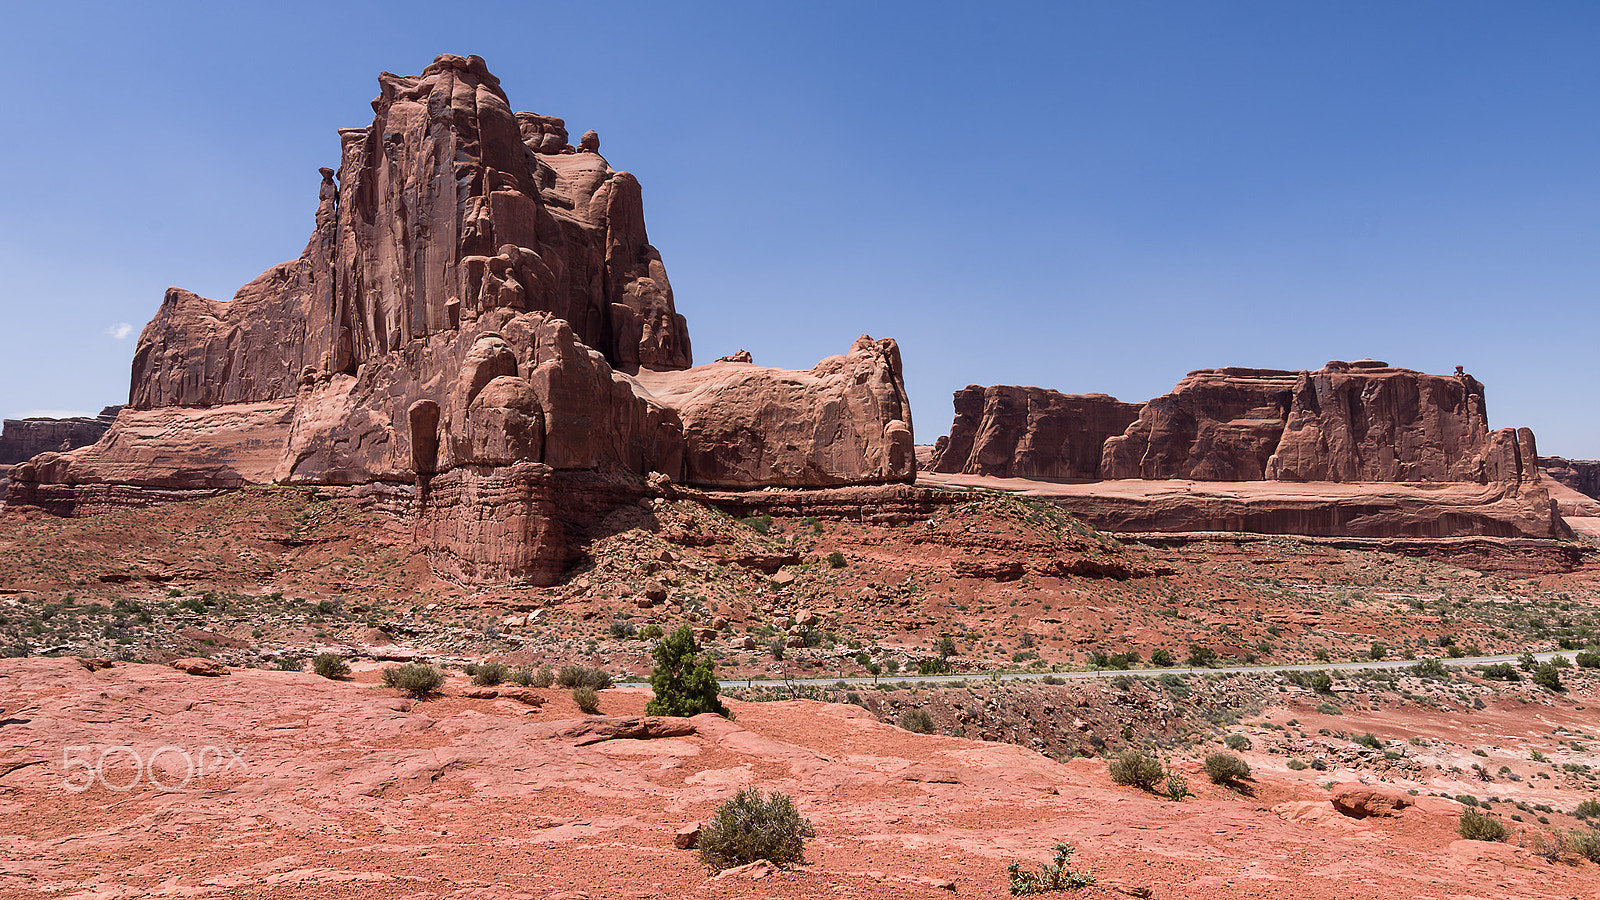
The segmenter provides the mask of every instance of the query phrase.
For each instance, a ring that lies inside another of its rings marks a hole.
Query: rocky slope
[[[895,342],[864,340],[807,374],[747,369],[733,389],[719,363],[693,370],[686,320],[678,314],[660,254],[647,241],[639,183],[605,162],[593,131],[571,146],[562,119],[515,111],[481,58],[444,55],[415,77],[382,74],[371,126],[342,130],[339,170],[323,169],[314,232],[301,258],[273,267],[224,304],[173,287],[141,337],[133,365],[130,409],[99,444],[70,454],[43,454],[13,470],[9,503],[76,515],[265,482],[366,486],[375,504],[405,521],[442,571],[466,580],[552,583],[580,552],[580,545],[609,510],[651,493],[650,480],[748,487],[909,481],[914,475],[909,414]],[[714,403],[693,389],[712,383],[720,393]]]
[[[1554,480],[1592,499],[1600,500],[1600,461],[1590,460],[1569,460],[1559,457],[1540,457],[1538,461],[1545,474]]]

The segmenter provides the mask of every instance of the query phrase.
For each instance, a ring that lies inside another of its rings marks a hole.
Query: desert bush
[[[1055,891],[1077,890],[1096,883],[1095,876],[1070,870],[1066,867],[1074,850],[1072,844],[1062,841],[1053,848],[1054,855],[1052,864],[1043,866],[1039,872],[1023,871],[1019,862],[1012,862],[1007,868],[1011,893],[1016,896],[1030,895]]]
[[[782,660],[786,652],[786,640],[782,637],[778,637],[769,642],[768,649],[771,656],[774,660]]]
[[[908,708],[901,713],[898,720],[899,727],[907,731],[923,734],[935,734],[936,726],[930,714],[922,708]]]
[[[1592,862],[1600,863],[1600,831],[1590,830],[1574,830],[1568,833],[1567,837],[1572,851],[1579,856]]]
[[[1421,660],[1411,667],[1412,673],[1419,677],[1431,679],[1447,678],[1449,673],[1439,659],[1430,657]]]
[[[517,685],[523,687],[532,687],[537,677],[537,672],[532,667],[524,666],[514,670],[509,677],[512,682]]]
[[[1243,735],[1237,734],[1228,734],[1223,741],[1228,750],[1241,751],[1249,750],[1252,744],[1249,738]]]
[[[554,682],[554,673],[550,667],[545,666],[540,668],[534,676],[531,686],[537,688],[549,688],[553,686]]]
[[[949,663],[943,658],[931,658],[918,661],[918,674],[926,676],[950,674],[951,670]]]
[[[1327,693],[1331,692],[1333,683],[1330,673],[1318,671],[1311,679],[1311,688],[1318,693]]]
[[[1153,792],[1166,776],[1161,762],[1152,756],[1136,750],[1125,750],[1109,761],[1108,772],[1114,783],[1121,785],[1133,786]]]
[[[444,673],[430,665],[422,663],[409,663],[398,666],[391,666],[384,669],[381,677],[384,685],[397,689],[415,698],[423,698],[434,694],[445,681]]]
[[[1506,825],[1494,817],[1482,814],[1470,807],[1463,811],[1458,828],[1458,832],[1462,838],[1469,840],[1504,842],[1509,836],[1509,831]]]
[[[602,669],[572,665],[565,665],[560,668],[555,676],[555,681],[559,686],[568,688],[587,687],[597,690],[603,690],[611,687],[613,683],[612,677]]]
[[[1298,771],[1303,770],[1309,767],[1305,761],[1295,758],[1290,758],[1286,764],[1289,769]]]
[[[1531,680],[1535,684],[1552,692],[1562,693],[1566,691],[1566,687],[1562,682],[1559,674],[1558,667],[1550,663],[1544,663],[1535,670]]]
[[[1600,800],[1590,798],[1578,803],[1573,813],[1575,817],[1586,819],[1595,818],[1600,818]]]
[[[1575,660],[1577,665],[1582,668],[1600,668],[1600,653],[1585,651],[1575,654]]]
[[[813,826],[799,815],[790,796],[775,791],[764,798],[759,789],[741,789],[718,809],[712,820],[702,828],[698,840],[699,860],[711,870],[716,871],[764,859],[781,866],[804,863],[804,839],[816,836]]]
[[[511,674],[509,668],[502,663],[487,662],[479,665],[473,676],[473,684],[480,686],[495,686],[507,681]]]
[[[1204,762],[1205,771],[1212,782],[1216,784],[1228,784],[1249,778],[1251,769],[1243,759],[1228,753],[1215,753],[1209,755]]]
[[[1508,663],[1498,663],[1483,666],[1481,670],[1482,676],[1489,679],[1504,680],[1510,682],[1520,681],[1521,677],[1516,668]]]
[[[1191,667],[1209,667],[1217,661],[1217,655],[1215,651],[1206,646],[1198,644],[1189,644],[1189,654],[1186,661]]]
[[[656,664],[649,678],[654,695],[645,708],[649,715],[690,716],[710,712],[727,717],[729,712],[719,699],[719,688],[711,658],[701,654],[691,627],[686,624],[656,644],[652,652]]]
[[[846,559],[842,553],[838,551],[833,551],[826,558],[827,562],[831,568],[837,569],[845,567],[846,563]]]
[[[1057,686],[1064,685],[1066,680],[1057,675],[1051,674],[1047,674],[1041,678],[1041,683],[1046,685]]]
[[[278,660],[275,667],[277,670],[298,672],[304,669],[306,660],[302,657],[290,655],[281,657]]]
[[[613,620],[609,628],[610,636],[615,639],[622,640],[632,639],[637,635],[638,629],[633,623],[625,619],[619,618]]]
[[[1357,743],[1371,749],[1382,749],[1382,741],[1370,732],[1352,739]]]
[[[573,688],[572,699],[582,712],[592,715],[599,713],[599,698],[598,693],[594,688],[584,685]]]
[[[1192,689],[1183,678],[1173,673],[1162,673],[1157,680],[1175,697],[1181,699],[1192,695]]]
[[[342,679],[348,677],[351,672],[349,664],[341,655],[331,652],[326,652],[317,655],[312,661],[313,671],[319,676],[330,679]]]
[[[1166,779],[1165,790],[1168,798],[1176,802],[1181,802],[1189,793],[1189,784],[1187,778],[1180,773],[1173,769],[1169,768],[1166,773]]]
[[[1152,652],[1150,660],[1152,666],[1159,667],[1169,667],[1175,664],[1175,659],[1170,651],[1163,648],[1158,648]]]
[[[664,635],[664,629],[658,624],[652,623],[647,625],[640,631],[640,635],[643,639],[650,640],[661,639]]]

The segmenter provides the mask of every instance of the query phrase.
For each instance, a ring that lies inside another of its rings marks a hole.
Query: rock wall
[[[105,433],[123,407],[105,407],[97,417],[5,419],[0,430],[0,467],[24,461],[41,453],[65,451],[95,443]]]
[[[1554,480],[1590,498],[1600,500],[1600,461],[1590,460],[1569,460],[1559,457],[1539,457],[1538,461],[1545,474]]]
[[[40,456],[12,470],[9,502],[71,514],[267,481],[382,488],[388,510],[413,519],[416,541],[454,578],[549,582],[557,577],[591,520],[641,495],[652,478],[724,486],[873,483],[914,478],[909,412],[895,342],[865,340],[809,371],[724,379],[716,402],[663,386],[675,405],[646,387],[702,381],[660,255],[647,240],[639,182],[609,166],[592,131],[572,147],[562,119],[513,111],[498,81],[478,58],[444,55],[414,78],[383,73],[370,127],[342,130],[339,170],[322,169],[313,234],[300,258],[272,268],[222,304],[173,287],[140,338],[132,368],[129,411],[93,448]]]
[[[985,387],[972,385],[954,394],[955,417],[950,434],[935,445],[930,469],[941,473],[1033,478],[1098,479],[1105,440],[1121,433],[1140,415],[1141,406],[1121,402],[1105,394],[1067,395],[1046,389],[1000,385]]]
[[[1106,441],[1101,467],[1103,478],[1189,479],[1213,481],[1476,482],[1516,480],[1531,473],[1517,453],[1522,440],[1515,432],[1489,433],[1482,385],[1469,375],[1433,376],[1365,359],[1354,363],[1334,362],[1315,372],[1229,368],[1191,372],[1171,393],[1150,401],[1124,434]]]

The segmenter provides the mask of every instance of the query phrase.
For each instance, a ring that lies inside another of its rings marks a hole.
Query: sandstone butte
[[[937,482],[965,476],[1099,484],[1036,489],[1098,525],[1125,530],[1235,530],[1378,537],[1566,537],[1570,532],[1540,470],[1533,432],[1527,428],[1488,430],[1483,385],[1460,369],[1453,376],[1434,376],[1370,360],[1330,362],[1316,372],[1234,368],[1192,371],[1170,393],[1136,406],[1103,394],[1071,396],[1034,387],[970,386],[955,394],[955,417],[949,437],[940,439],[928,462]]]
[[[224,303],[172,287],[140,337],[132,368],[129,406],[98,444],[66,453],[46,453],[13,468],[8,502],[67,515],[202,495],[255,483],[344,486],[406,524],[440,571],[465,580],[553,583],[606,512],[674,483],[740,489],[910,482],[915,471],[910,412],[896,342],[862,337],[847,352],[800,373],[730,361],[693,368],[690,339],[661,259],[646,233],[640,184],[602,158],[594,131],[572,146],[563,119],[516,111],[481,58],[442,55],[415,77],[382,73],[371,126],[340,130],[341,165],[322,169],[314,231],[302,255],[267,271]]]

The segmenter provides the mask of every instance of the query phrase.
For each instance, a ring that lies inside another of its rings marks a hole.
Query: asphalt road
[[[840,683],[855,686],[902,682],[921,685],[954,684],[971,681],[1038,681],[1049,675],[1065,680],[1088,680],[1130,675],[1148,677],[1168,672],[1180,675],[1211,674],[1268,674],[1299,671],[1353,671],[1409,668],[1420,660],[1385,659],[1377,660],[1282,665],[1109,669],[1057,672],[979,673],[944,675],[920,675],[904,673],[874,677],[834,677],[743,679],[718,679],[723,688],[784,685],[831,685]],[[1522,654],[1496,655],[1440,659],[1444,665],[1451,668],[1517,662]],[[1546,651],[1532,654],[1541,663],[1559,655],[1570,657],[1578,651]]]

